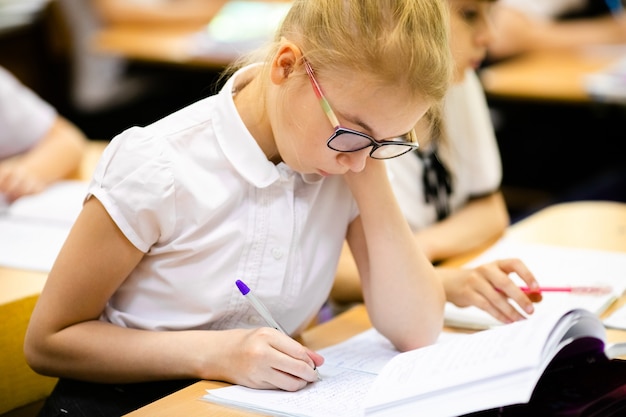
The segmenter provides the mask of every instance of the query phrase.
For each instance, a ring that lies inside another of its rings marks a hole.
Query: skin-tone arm
[[[88,0],[93,2],[98,14],[106,23],[128,24],[168,24],[187,23],[206,24],[228,0],[171,0],[161,2],[157,5],[144,4],[136,1],[120,0]]]
[[[539,286],[536,279],[524,264],[518,259],[497,260],[471,269],[436,267],[436,272],[444,287],[447,300],[461,307],[473,305],[484,310],[499,320],[506,323],[523,319],[522,315],[507,301],[509,297],[530,315],[534,310],[531,300],[509,279],[509,274],[515,272],[531,287]],[[474,200],[447,220],[432,226],[425,231],[414,234],[414,238],[426,254],[440,253],[439,259],[455,256],[478,248],[501,235],[508,222],[508,217],[501,195],[497,194]],[[359,273],[350,249],[345,244],[330,298],[341,304],[363,301],[363,297]],[[431,247],[430,242],[439,245],[438,252]],[[442,243],[451,245],[444,249]]]
[[[501,193],[497,192],[487,196],[470,200],[467,204],[453,215],[416,233],[416,238],[429,259],[434,263],[469,251],[484,245],[500,236],[509,224],[509,218],[505,203]]]
[[[345,176],[360,209],[360,215],[349,228],[347,239],[360,273],[364,299],[372,324],[400,350],[415,349],[435,342],[442,329],[443,319],[444,292],[440,282],[436,277],[432,265],[419,249],[397,204],[387,177],[384,162],[369,159],[365,169],[359,173],[350,172]]]
[[[52,269],[31,319],[25,340],[25,352],[28,363],[35,370],[43,374],[99,382],[122,383],[155,380],[196,378],[201,379],[220,380],[256,388],[278,388],[291,391],[300,389],[318,379],[314,367],[322,364],[323,359],[294,340],[272,328],[226,330],[222,331],[149,331],[125,328],[98,320],[109,298],[145,255],[126,239],[97,199],[92,197],[85,204]]]
[[[27,152],[5,160],[0,161],[0,192],[5,194],[10,202],[22,196],[39,192],[55,181],[71,176],[78,168],[84,153],[87,140],[80,130],[64,118],[58,116],[55,122],[42,140],[33,148]]]
[[[626,13],[616,16],[611,15],[582,19],[575,19],[563,21],[546,21],[532,18],[520,11],[501,5],[496,5],[493,11],[494,35],[489,46],[489,56],[494,59],[500,59],[529,51],[572,48],[597,44],[613,44],[626,42]]]

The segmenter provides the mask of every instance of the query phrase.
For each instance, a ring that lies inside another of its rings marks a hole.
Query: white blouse
[[[146,255],[109,301],[102,319],[122,326],[146,329],[221,329],[265,326],[262,320],[237,289],[234,281],[242,279],[266,305],[280,324],[290,333],[300,331],[317,313],[329,294],[348,224],[358,215],[356,203],[342,178],[298,174],[283,163],[275,165],[268,160],[239,117],[232,98],[234,81],[245,68],[233,76],[218,95],[204,99],[144,128],[132,128],[117,136],[106,149],[88,191],[101,202],[124,235]]]
[[[449,198],[450,211],[453,213],[463,207],[471,197],[489,194],[498,190],[501,182],[502,174],[500,155],[483,90],[476,74],[471,70],[466,72],[464,81],[451,87],[446,95],[444,105],[444,119],[447,144],[440,146],[438,154],[446,167],[451,171],[452,181],[452,192]],[[393,188],[401,208],[413,231],[421,230],[437,222],[436,208],[425,201],[422,179],[423,162],[413,152],[387,161],[388,168]]]

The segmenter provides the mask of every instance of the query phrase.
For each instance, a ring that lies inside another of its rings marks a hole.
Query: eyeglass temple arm
[[[339,122],[337,118],[324,95],[314,75],[313,69],[310,65],[307,60],[304,60],[304,65],[316,95],[324,112],[328,118],[333,127],[335,128],[340,126]]]

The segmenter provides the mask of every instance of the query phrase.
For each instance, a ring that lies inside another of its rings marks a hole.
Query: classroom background
[[[92,139],[109,139],[129,126],[144,125],[219,89],[219,74],[229,60],[200,58],[181,46],[186,36],[191,44],[192,33],[204,30],[204,23],[122,24],[120,28],[108,28],[88,5],[90,0],[21,0],[0,2],[0,63],[77,125]],[[503,163],[503,190],[512,220],[516,221],[551,203],[578,200],[605,200],[626,201],[626,99],[606,99],[589,95],[583,98],[551,97],[549,89],[524,90],[524,83],[537,82],[537,73],[544,76],[540,81],[549,87],[562,81],[558,67],[543,71],[541,59],[524,64],[519,57],[484,64],[480,72],[503,72],[504,93],[496,87],[486,89]],[[600,56],[607,67],[613,62],[608,57],[626,60],[626,45],[584,54]],[[583,72],[590,64],[562,62],[562,77],[571,77],[577,64]],[[100,43],[109,43],[110,52],[96,41],[105,31]],[[508,92],[506,82],[519,91]],[[549,64],[559,63],[557,53]],[[171,50],[180,48],[179,57]],[[155,58],[160,49],[164,57]],[[529,79],[524,79],[525,71],[529,72]],[[115,52],[116,43],[123,45]],[[506,71],[513,74],[508,81]],[[149,33],[142,39],[141,32]]]
[[[152,21],[105,24],[90,5],[93,0],[0,0],[0,63],[86,133],[91,140],[108,140],[130,126],[148,124],[182,107],[217,91],[221,84],[220,74],[233,57],[218,51],[208,51],[200,41],[208,23],[200,13],[188,23],[181,19],[157,23]],[[478,71],[485,88],[503,164],[503,192],[513,224],[552,204],[569,201],[591,200],[626,201],[626,44],[559,52],[530,54],[487,62]],[[217,8],[230,0],[200,0]],[[621,84],[606,86],[607,77]],[[591,230],[583,233],[585,240],[590,240]],[[591,86],[591,79],[601,83]],[[11,417],[29,415],[25,412]],[[580,223],[589,223],[581,217]]]

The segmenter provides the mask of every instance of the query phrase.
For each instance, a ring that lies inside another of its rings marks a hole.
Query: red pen
[[[554,292],[568,292],[573,294],[588,295],[604,295],[608,294],[612,292],[612,288],[609,286],[569,286],[567,287],[541,287],[533,289],[526,287],[520,287],[521,290],[527,294],[533,293]]]
[[[556,287],[540,287],[532,289],[524,286],[518,287],[529,297],[531,301],[536,303],[542,301],[542,292],[564,292],[581,295],[586,295],[599,296],[608,294],[612,292],[612,288],[609,286],[578,286]],[[503,291],[498,289],[499,293]]]

